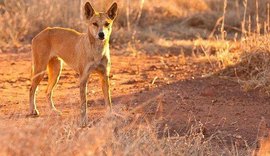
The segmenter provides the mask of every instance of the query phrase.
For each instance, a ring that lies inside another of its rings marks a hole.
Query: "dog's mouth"
[[[102,41],[106,38],[102,37],[104,38],[99,37],[98,39]]]

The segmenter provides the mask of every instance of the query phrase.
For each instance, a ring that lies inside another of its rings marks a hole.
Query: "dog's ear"
[[[116,2],[114,2],[109,9],[108,8],[107,14],[111,20],[114,20],[117,15],[117,13],[118,7]]]
[[[84,7],[85,13],[86,20],[87,18],[89,20],[95,13],[95,11],[92,6],[89,2],[86,2]]]

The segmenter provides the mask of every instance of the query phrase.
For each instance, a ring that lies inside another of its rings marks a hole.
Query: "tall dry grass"
[[[269,40],[269,19],[270,14],[269,1],[253,1],[243,0],[244,12],[241,25],[242,29],[242,36],[240,40],[230,44],[225,48],[218,49],[214,57],[220,64],[219,68],[223,70],[217,73],[223,76],[227,76],[232,78],[237,81],[241,85],[243,89],[247,91],[257,89],[263,91],[269,95],[270,91],[269,83],[270,79],[269,70],[270,66],[269,61],[270,60],[269,45],[270,41]],[[232,48],[235,43],[237,49]],[[247,6],[252,6],[250,8]],[[227,44],[226,42],[223,43]]]
[[[267,11],[267,0],[260,0],[258,4],[259,12],[257,16],[254,0],[238,0],[225,2],[221,0],[170,0],[170,2],[160,0],[156,1],[152,0],[140,0],[136,1],[122,0],[116,0],[119,5],[119,14],[114,26],[114,30],[112,36],[113,45],[128,47],[131,49],[138,49],[147,52],[155,47],[154,45],[159,38],[170,39],[195,39],[199,37],[204,39],[211,38],[216,38],[222,31],[222,37],[217,38],[237,39],[241,36],[242,30],[249,30],[248,26],[253,30],[257,26],[255,18],[257,18],[262,32],[265,26],[268,28],[269,22],[265,22]],[[44,28],[56,26],[67,27],[73,28],[81,32],[85,32],[85,28],[82,12],[82,6],[86,0],[43,0],[39,1],[29,0],[6,0],[0,15],[0,47],[17,47],[25,44],[29,44],[32,38]],[[114,0],[99,0],[101,1],[89,0],[98,11],[105,11]],[[224,4],[227,4],[226,11],[224,13]],[[219,20],[221,16],[225,20]],[[253,22],[250,24],[248,19]],[[146,45],[140,44],[145,42]],[[154,51],[158,51],[159,47]]]
[[[269,22],[265,23],[267,16],[267,0],[261,0],[257,3],[253,0],[240,0],[224,2],[223,0],[170,0],[170,2],[159,0],[160,1],[148,0],[129,1],[127,0],[117,0],[120,9],[118,18],[115,25],[115,29],[113,39],[119,43],[127,43],[131,39],[135,31],[135,37],[139,40],[147,41],[159,36],[170,37],[195,38],[198,36],[205,38],[212,32],[218,18],[224,16],[224,24],[216,23],[219,25],[214,32],[218,33],[223,32],[227,32],[229,38],[234,36],[234,33],[241,33],[241,29],[247,29],[249,16],[252,22],[250,25],[252,29],[259,26],[262,30]],[[41,30],[49,26],[59,26],[73,28],[83,32],[85,28],[82,16],[82,6],[86,0],[74,1],[76,0],[43,0],[39,1],[29,0],[23,0],[19,1],[13,0],[5,0],[5,11],[1,13],[0,18],[1,23],[0,28],[0,45],[18,46],[22,43],[29,43],[32,37],[36,35]],[[105,11],[114,0],[103,0],[99,1],[89,0],[98,11]],[[224,5],[227,4],[227,12],[224,12]],[[256,12],[256,5],[259,9],[259,13]],[[202,31],[206,31],[206,35],[202,34]],[[155,36],[151,36],[151,32],[154,32]],[[191,29],[189,32],[182,29]]]
[[[84,31],[85,27],[82,15],[82,6],[86,0],[82,0],[78,1],[74,0],[43,0],[39,1],[29,0],[6,0],[4,10],[0,16],[0,46],[19,46],[24,43],[29,43],[32,37],[36,35],[41,30],[49,26],[57,26],[74,28],[80,31]],[[128,43],[134,35],[140,40],[144,41],[152,38],[148,36],[150,30],[156,34],[169,32],[164,25],[169,25],[180,24],[185,18],[189,18],[193,15],[204,12],[211,11],[208,6],[208,2],[197,0],[187,1],[171,0],[170,3],[161,0],[157,1],[151,0],[140,0],[136,1],[120,0],[116,0],[119,5],[119,14],[114,27],[113,41],[118,41],[118,43]],[[98,11],[105,11],[114,0],[103,0],[99,1],[89,0]],[[173,28],[177,32],[178,28]]]

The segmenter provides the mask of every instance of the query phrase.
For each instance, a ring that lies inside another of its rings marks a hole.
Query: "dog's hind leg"
[[[56,109],[54,105],[52,97],[53,93],[53,90],[57,83],[59,79],[61,73],[62,67],[62,61],[60,60],[56,57],[52,57],[49,61],[48,66],[47,64],[48,74],[48,84],[47,91],[46,91],[48,103],[49,103],[53,111],[55,111],[59,114],[61,114],[61,112]]]

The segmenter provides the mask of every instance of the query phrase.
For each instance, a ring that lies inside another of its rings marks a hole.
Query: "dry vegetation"
[[[112,36],[113,49],[121,49],[122,55],[135,55],[139,53],[168,55],[183,55],[183,57],[194,57],[199,60],[207,60],[216,71],[209,75],[216,74],[237,81],[245,90],[258,89],[270,94],[270,70],[269,21],[269,0],[234,0],[229,1],[217,0],[140,0],[136,1],[126,0],[118,0],[121,9]],[[21,125],[16,125],[17,129],[9,130],[15,124],[5,125],[0,122],[1,155],[127,155],[251,155],[255,147],[244,147],[240,149],[234,145],[230,146],[223,145],[222,137],[218,133],[206,138],[203,132],[203,126],[199,123],[192,124],[186,135],[182,136],[159,124],[159,120],[150,120],[141,115],[137,116],[128,112],[119,112],[113,115],[108,115],[91,123],[89,127],[82,129],[78,127],[76,117],[29,119],[23,121]],[[4,3],[0,0],[0,4],[6,4],[0,7],[0,52],[18,51],[25,48],[29,50],[29,45],[33,36],[48,26],[58,26],[74,28],[80,31],[84,31],[84,24],[81,14],[81,2],[68,0],[8,0]],[[112,0],[104,1],[96,1],[91,1],[98,10],[105,10]],[[228,6],[223,7],[224,1]],[[10,120],[16,120],[16,117]]]
[[[50,117],[38,119],[32,119],[26,120],[19,125],[16,125],[17,129],[13,129],[14,124],[4,125],[0,122],[2,136],[0,144],[2,148],[0,152],[1,155],[87,155],[188,155],[186,156],[195,155],[248,155],[253,151],[248,147],[238,149],[237,145],[227,146],[222,137],[218,132],[207,138],[204,135],[204,128],[202,123],[198,122],[190,124],[189,128],[184,136],[180,136],[177,132],[171,130],[166,126],[160,125],[160,121],[147,118],[145,115],[141,114],[134,115],[124,111],[120,111],[111,115],[109,113],[102,117],[91,122],[87,128],[79,128],[77,117]],[[20,118],[13,117],[12,121]]]

